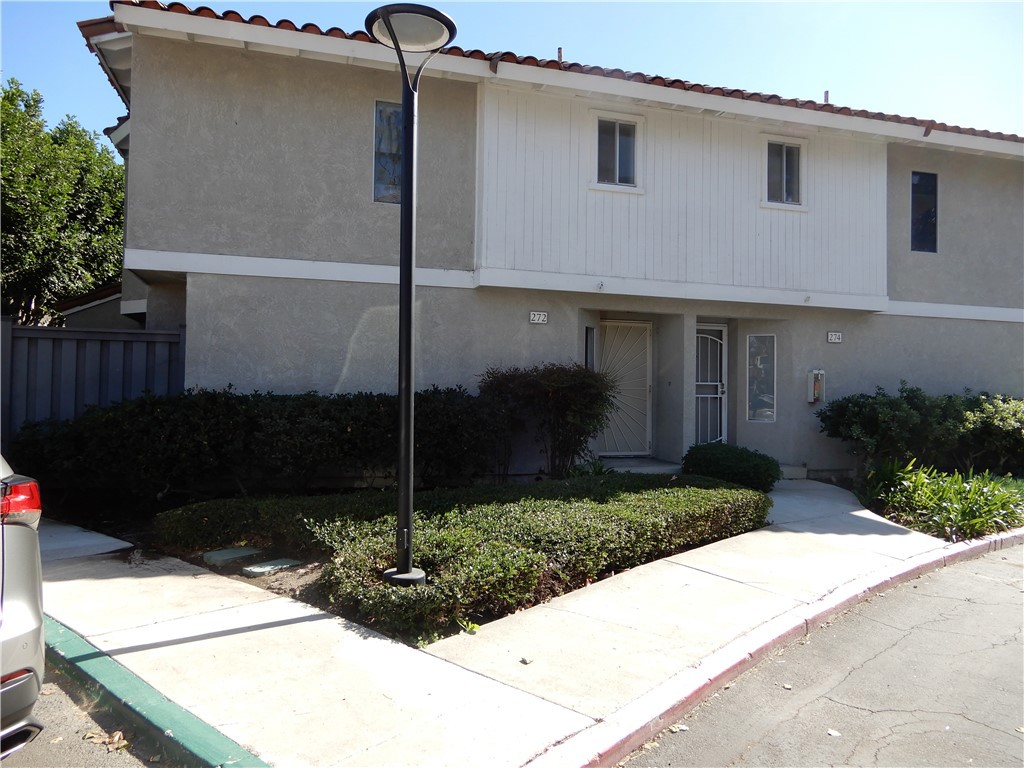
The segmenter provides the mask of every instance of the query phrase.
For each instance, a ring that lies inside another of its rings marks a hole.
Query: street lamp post
[[[412,566],[412,526],[414,467],[414,312],[415,302],[414,279],[415,255],[417,107],[419,79],[426,65],[441,48],[453,40],[457,31],[454,22],[446,15],[432,8],[416,4],[401,3],[381,6],[366,17],[365,27],[372,39],[396,51],[402,76],[402,100],[403,134],[400,211],[399,330],[399,426],[398,503],[396,540],[397,556],[396,567],[386,570],[383,577],[390,583],[405,586],[425,583],[425,572]],[[405,59],[405,53],[428,53],[411,77]]]

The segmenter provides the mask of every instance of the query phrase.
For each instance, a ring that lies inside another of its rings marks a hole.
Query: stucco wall
[[[373,140],[375,100],[401,102],[399,74],[394,72],[140,36],[135,38],[133,55],[132,156],[128,184],[129,211],[126,244],[129,248],[379,264],[397,264],[399,205],[373,202]],[[473,263],[476,97],[474,84],[424,77],[420,87],[418,265],[469,270]]]
[[[892,300],[946,303],[1000,307],[1023,307],[1024,300],[1024,162],[986,158],[970,154],[895,145],[888,147],[888,229],[889,295]],[[911,174],[914,170],[938,175],[937,253],[911,252],[910,245]]]
[[[122,274],[122,301],[128,301],[143,300],[147,298],[148,288],[147,284],[139,277],[129,270],[124,270]]]
[[[397,392],[398,286],[192,275],[188,276],[188,345],[185,378],[188,386],[223,387],[230,383],[240,390],[269,389],[279,393],[376,391]],[[578,359],[578,306],[568,298],[539,292],[477,291],[418,287],[416,297],[416,330],[417,388],[462,384],[474,390],[477,376],[488,367]],[[530,325],[529,309],[548,311],[547,325]]]
[[[152,284],[149,288],[147,303],[146,326],[147,330],[163,330],[176,331],[186,323],[186,285],[182,282]]]
[[[140,330],[140,323],[120,313],[121,296],[116,296],[108,300],[75,312],[65,314],[65,328]]]
[[[627,297],[499,289],[417,288],[417,388],[462,384],[474,392],[478,376],[489,366],[529,365],[543,361],[583,361],[583,328],[604,319],[645,319],[653,322],[653,452],[661,458],[677,460],[694,439],[694,336],[698,322],[729,321],[730,377],[730,441],[767,452],[786,464],[806,464],[813,469],[836,469],[853,466],[842,444],[821,435],[814,412],[823,405],[806,403],[806,376],[810,369],[825,369],[825,401],[882,387],[895,394],[902,379],[933,394],[960,393],[966,388],[1024,397],[1024,349],[1021,324],[906,317],[848,311],[668,300],[636,301]],[[397,286],[190,274],[188,283],[186,385],[219,388],[231,384],[241,391],[271,390],[279,393],[373,391],[397,391]],[[746,347],[748,334],[776,334],[776,422],[764,423],[746,421]],[[548,312],[547,325],[529,323],[530,310]],[[842,344],[827,343],[827,331],[843,333]]]
[[[733,389],[740,405],[732,434],[738,444],[767,452],[785,463],[804,464],[816,469],[833,469],[851,465],[843,444],[819,434],[820,422],[813,413],[829,401],[857,393],[872,393],[879,386],[896,395],[902,380],[931,394],[960,394],[966,389],[1024,397],[1024,329],[1020,324],[895,316],[832,311],[794,311],[787,319],[740,321],[737,325],[735,370],[741,374]],[[776,333],[777,398],[776,423],[748,422],[745,417],[746,382],[744,377],[747,334]],[[807,373],[815,368],[825,370],[824,403],[812,405],[807,402]],[[843,334],[841,344],[828,344],[827,331],[837,331]]]

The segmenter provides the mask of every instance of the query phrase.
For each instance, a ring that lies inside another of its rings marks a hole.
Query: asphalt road
[[[626,768],[658,766],[1009,766],[1024,766],[1024,590],[1024,547],[1018,546],[944,568],[875,596],[758,664],[625,761]]]
[[[88,700],[74,684],[51,669],[47,670],[41,697],[33,713],[45,725],[42,733],[26,747],[3,761],[3,768],[143,768],[175,768],[165,759],[153,761],[154,753],[160,751],[136,739],[137,735],[128,723],[119,722],[104,708],[90,706]],[[152,742],[152,735],[145,734],[146,739]]]

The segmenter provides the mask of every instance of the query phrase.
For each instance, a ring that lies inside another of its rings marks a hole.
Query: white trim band
[[[399,268],[392,266],[280,258],[125,249],[124,268],[140,271],[152,270],[191,273],[363,283],[399,284]],[[415,273],[416,284],[422,286],[453,288],[474,288],[471,271],[416,268]]]
[[[919,317],[1017,323],[1024,323],[1024,309],[935,303],[892,301],[884,296],[661,281],[643,279],[484,268],[475,271],[420,268],[415,269],[417,286],[463,289],[490,287],[657,298],[764,304],[867,311],[892,316]],[[125,249],[124,268],[136,271],[153,271],[396,285],[400,282],[398,266],[392,266],[280,258]],[[122,302],[122,314],[134,302]]]
[[[899,316],[972,320],[1002,322],[1024,324],[1024,308],[1013,308],[915,302],[890,301],[888,308],[880,314]]]
[[[641,297],[748,303],[861,310],[878,312],[888,308],[888,299],[884,296],[845,294],[698,283],[658,281],[644,279],[549,273],[488,268],[482,268],[476,272],[476,285],[486,286],[632,296]]]

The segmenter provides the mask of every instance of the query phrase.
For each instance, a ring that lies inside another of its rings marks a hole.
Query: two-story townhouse
[[[814,412],[827,399],[908,381],[931,392],[988,391],[1024,396],[1024,141],[1020,137],[577,64],[452,47],[430,63],[421,86],[417,290],[417,385],[467,385],[488,367],[574,360],[612,372],[620,383],[619,411],[596,447],[601,454],[678,459],[692,443],[719,439],[766,451],[785,463],[824,472],[851,466],[841,446],[821,436]],[[395,112],[401,93],[394,53],[357,33],[144,1],[113,3],[114,16],[79,25],[130,112],[109,134],[128,160],[128,202],[122,313],[144,314],[149,329],[187,327],[186,385],[295,392],[396,391],[398,246]]]

